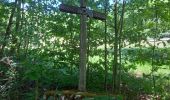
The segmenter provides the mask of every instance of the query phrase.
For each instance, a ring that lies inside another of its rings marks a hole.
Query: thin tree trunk
[[[27,57],[28,49],[30,41],[30,38],[28,34],[30,34],[30,32],[29,31],[25,31],[24,38],[25,42],[24,40],[24,48],[23,46],[24,50],[24,54],[25,58]],[[29,25],[28,27],[26,22],[24,26],[28,28],[26,29],[29,30]]]
[[[117,0],[115,0],[114,11],[114,21],[115,27],[114,25],[115,32],[115,36],[114,40],[115,38],[114,43],[114,57],[113,72],[113,86],[112,90],[115,94],[117,91],[117,83],[116,85],[117,80],[117,76],[118,62],[118,32],[117,17]]]
[[[156,81],[154,73],[156,71],[154,70],[156,66],[155,65],[155,57],[154,59],[155,55],[156,51],[155,53],[156,49],[156,43],[157,33],[155,33],[154,36],[154,45],[152,51],[153,54],[152,59],[152,70],[151,68],[152,72],[152,77],[153,91],[155,97],[156,93],[156,89],[155,91],[156,87]],[[155,4],[155,19],[156,17],[155,24],[156,22],[155,30],[158,31],[158,15],[157,8],[157,4]],[[156,0],[155,2],[157,3]]]
[[[120,21],[119,35],[119,75],[118,86],[118,90],[120,93],[120,89],[121,75],[122,65],[121,64],[122,62],[121,57],[122,59],[121,55],[122,43],[121,44],[122,40],[122,33],[124,21],[123,18],[124,18],[125,6],[126,2],[127,1],[123,0],[122,11]]]
[[[18,56],[20,52],[20,48],[21,44],[22,40],[21,42],[22,36],[21,38],[22,34],[21,33],[23,28],[24,14],[24,0],[20,0],[20,4],[19,2],[20,8],[20,12],[19,10],[20,14],[19,17],[20,15],[20,27],[19,34],[20,32],[19,36],[20,34],[19,39],[20,40],[19,43],[17,45],[17,51],[16,49]],[[22,8],[23,8],[23,9],[22,10]]]
[[[105,34],[104,39],[105,43],[103,44],[105,44],[104,57],[105,61],[104,64],[105,68],[104,79],[104,85],[106,92],[107,90],[107,80],[108,74],[107,76],[108,72],[107,61],[107,20],[105,20]],[[106,5],[105,3],[105,14],[107,17],[107,11],[108,1],[106,0],[105,1]]]
[[[39,82],[40,81],[36,80],[36,84],[35,91],[35,100],[39,100]]]
[[[12,44],[15,46],[11,47],[11,55],[17,53],[16,50],[17,52],[16,48],[17,50],[18,40],[16,37],[19,36],[20,38],[20,34],[19,33],[21,29],[20,25],[21,19],[21,2],[23,1],[19,0],[18,0],[17,5],[16,9],[17,7],[16,11],[17,9],[16,13],[17,13],[16,21],[15,30],[15,34],[12,34]]]
[[[5,35],[3,40],[2,49],[0,52],[0,56],[3,56],[5,47],[6,47],[7,43],[7,38],[8,40],[11,33],[11,30],[13,22],[13,20],[16,8],[17,4],[17,0],[15,0],[15,2],[14,6],[11,11],[11,14],[9,18],[8,24],[6,30]]]

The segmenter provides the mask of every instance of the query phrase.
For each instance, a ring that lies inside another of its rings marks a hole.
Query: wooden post
[[[86,66],[87,56],[86,58],[87,50],[87,25],[86,20],[87,22],[87,16],[84,12],[83,14],[82,12],[80,22],[81,27],[80,31],[81,29],[80,34],[80,59],[79,74],[79,82],[78,89],[81,91],[86,91]],[[86,9],[86,5],[85,0],[80,0],[80,4],[81,2],[80,6],[81,8]]]
[[[73,14],[79,14],[81,15],[80,24],[80,56],[79,73],[79,80],[78,89],[83,92],[84,91],[86,91],[86,70],[87,54],[87,25],[86,20],[87,22],[87,17],[93,18],[99,20],[105,20],[106,18],[105,14],[101,13],[91,10],[87,9],[86,6],[86,1],[88,0],[80,0],[80,7],[78,7],[62,4],[59,6],[60,11]]]

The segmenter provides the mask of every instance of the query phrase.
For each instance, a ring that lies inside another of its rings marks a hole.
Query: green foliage
[[[24,86],[25,84],[33,81],[33,89],[28,90],[26,94],[22,91],[20,92],[22,93],[31,100],[35,98],[36,85],[35,81],[39,82],[38,86],[40,93],[44,88],[48,89],[52,86],[59,89],[77,89],[79,69],[79,49],[80,17],[77,15],[66,14],[59,11],[58,4],[62,1],[67,4],[79,6],[79,2],[75,0],[17,0],[22,2],[21,6],[17,3],[16,9],[14,2],[9,2],[9,0],[0,0],[0,57],[5,56],[13,56],[20,66],[18,70],[19,74],[18,79],[20,80],[18,87],[16,86],[19,90],[23,90],[19,86]],[[155,38],[159,41],[160,35],[170,31],[170,8],[168,0],[127,0],[123,29],[122,40],[122,49],[121,51],[122,55],[121,59],[122,61],[120,71],[121,78],[120,76],[121,83],[126,83],[128,88],[137,93],[142,91],[149,94],[153,94],[153,91],[163,96],[169,97],[169,91],[166,87],[170,85],[169,81],[170,69],[170,52],[169,43],[166,43],[165,47],[160,48],[156,43],[154,48],[153,42],[148,42],[148,38]],[[87,90],[96,91],[104,91],[105,65],[104,57],[105,53],[104,46],[105,36],[107,36],[107,73],[108,71],[107,80],[107,85],[111,84],[112,80],[113,55],[114,51],[113,49],[115,37],[114,36],[113,22],[114,18],[113,5],[108,0],[107,34],[104,34],[104,23],[90,18],[87,23],[88,25],[88,48],[87,81]],[[86,3],[90,8],[100,12],[104,12],[104,0],[90,1],[90,0]],[[7,34],[10,18],[13,8],[15,8],[11,27],[8,34]],[[100,97],[96,97],[96,100],[109,100],[109,96],[102,96]],[[133,74],[139,71],[143,73],[142,77],[138,78]],[[155,82],[156,88],[153,90],[153,75],[155,78]],[[16,30],[19,16],[20,16],[18,31]],[[0,67],[0,70],[7,71],[4,67]],[[119,3],[119,10],[123,9],[121,7],[122,3]],[[6,44],[3,51],[2,49],[5,42]],[[120,17],[120,10],[118,13],[119,17]],[[7,74],[11,76],[11,72]],[[8,37],[6,40],[3,38]]]
[[[116,97],[110,96],[97,96],[92,99],[94,100],[123,100],[123,97],[121,96],[114,96]],[[82,99],[85,100],[91,100],[91,98],[84,98],[86,99]]]

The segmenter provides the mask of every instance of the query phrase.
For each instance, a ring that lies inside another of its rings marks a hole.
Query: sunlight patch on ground
[[[151,68],[153,67],[148,64],[144,64],[146,65],[137,65],[137,69],[136,70],[132,70],[128,72],[135,76],[139,78],[142,78],[143,76],[143,74],[148,75],[151,73]],[[170,75],[170,66],[165,65],[163,66],[158,66],[158,68],[159,68],[157,72],[153,73],[156,75],[161,76],[165,76]]]

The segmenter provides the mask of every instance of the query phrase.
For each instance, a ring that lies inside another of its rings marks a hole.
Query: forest
[[[170,0],[0,0],[0,100],[170,100],[170,17]]]

